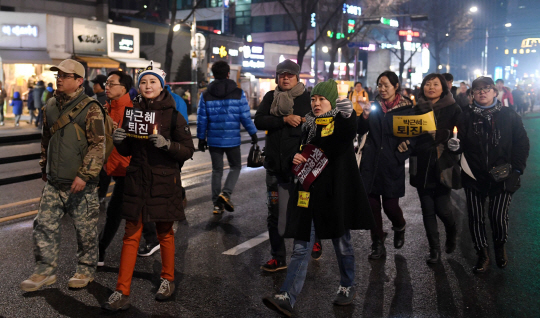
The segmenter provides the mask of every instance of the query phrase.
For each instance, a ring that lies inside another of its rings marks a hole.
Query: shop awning
[[[51,64],[52,60],[49,55],[47,51],[43,50],[0,50],[0,55],[2,63],[11,64],[19,63],[34,64]]]
[[[141,58],[139,59],[116,58],[115,58],[115,60],[119,61],[126,64],[126,67],[131,68],[144,68],[150,65],[150,61]],[[161,63],[155,61],[154,60],[153,65],[158,68],[161,68]]]
[[[99,57],[81,56],[77,55],[74,59],[79,60],[85,62],[89,68],[119,68],[120,64],[121,63],[117,61],[107,57]]]

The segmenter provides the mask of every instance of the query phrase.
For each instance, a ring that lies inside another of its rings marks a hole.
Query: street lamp
[[[178,32],[179,31],[181,26],[179,25],[181,24],[176,24],[175,26],[174,24],[173,30],[174,32]]]
[[[506,27],[508,28],[512,26],[512,24],[510,23],[506,23],[505,26]]]
[[[479,9],[475,6],[472,7],[468,10],[472,13],[476,13],[478,10]]]
[[[322,52],[324,53],[328,53],[329,50],[327,46],[323,46],[322,48]]]

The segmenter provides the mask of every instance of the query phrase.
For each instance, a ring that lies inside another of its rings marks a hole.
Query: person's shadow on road
[[[456,306],[454,299],[453,293],[444,267],[442,263],[437,263],[428,267],[433,271],[435,282],[435,286],[437,298],[437,311],[441,317],[455,317],[460,316]]]
[[[365,296],[363,307],[362,317],[382,317],[383,313],[384,303],[384,285],[389,279],[385,272],[385,267],[386,259],[381,259],[379,260],[370,260],[369,262],[371,269],[369,277],[369,282],[368,287],[366,291]]]

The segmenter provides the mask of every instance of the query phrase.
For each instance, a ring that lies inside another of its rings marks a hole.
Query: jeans
[[[430,248],[433,249],[440,249],[440,244],[437,220],[436,215],[440,218],[444,225],[447,233],[449,229],[455,225],[455,221],[452,213],[451,206],[452,208],[450,197],[451,191],[452,190],[443,185],[439,184],[435,189],[417,189],[421,205],[424,225]]]
[[[31,124],[35,121],[37,124],[37,117],[34,110],[32,109],[33,110],[29,110],[30,118],[30,119],[29,123]]]
[[[16,125],[19,124],[21,116],[22,115],[15,115],[15,123]]]
[[[279,210],[278,184],[292,182],[291,176],[284,175],[267,170],[266,173],[267,201],[268,213],[267,222],[267,226],[269,233],[269,237],[271,248],[271,254],[273,258],[279,261],[286,261],[286,249],[284,239],[279,234],[278,228]]]
[[[115,183],[111,197],[107,208],[106,215],[106,220],[105,225],[100,234],[99,239],[99,251],[100,255],[104,255],[105,251],[110,244],[116,234],[121,222],[122,218],[122,213],[123,195],[125,183],[125,177],[113,177]]]
[[[4,102],[0,103],[0,122],[4,122],[4,103],[2,103]]]
[[[301,291],[307,274],[307,269],[311,256],[311,251],[315,241],[315,228],[312,222],[311,234],[309,242],[299,240],[295,239],[293,243],[293,252],[290,263],[287,269],[287,275],[280,291],[288,293],[290,300],[291,306],[294,306],[297,297]],[[348,229],[345,234],[340,238],[332,239],[333,244],[340,271],[340,285],[344,287],[349,287],[354,285],[355,271],[355,267],[354,250],[351,241],[350,231]]]
[[[212,192],[212,200],[214,204],[217,204],[217,199],[220,193],[223,192],[226,196],[230,198],[240,174],[241,166],[241,159],[240,146],[228,148],[209,147],[212,164],[212,182],[211,186]],[[223,172],[223,154],[226,154],[230,169],[222,190],[221,183]]]

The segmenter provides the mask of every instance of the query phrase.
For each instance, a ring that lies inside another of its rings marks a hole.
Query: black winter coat
[[[300,139],[302,134],[301,125],[294,127],[287,124],[283,121],[283,116],[277,116],[270,114],[270,110],[274,97],[274,91],[272,90],[265,94],[264,98],[259,106],[254,119],[255,126],[260,130],[267,130],[265,149],[265,158],[264,167],[268,170],[278,173],[285,174],[289,174],[292,167],[292,160],[300,145]],[[293,114],[303,117],[311,111],[311,102],[310,93],[306,91],[302,94],[294,99]]]
[[[141,213],[143,222],[161,222],[180,221],[185,219],[183,204],[182,186],[179,165],[193,156],[194,148],[191,133],[185,119],[176,111],[174,99],[167,90],[163,90],[160,96],[149,103],[139,95],[133,100],[133,109],[155,110],[161,112],[161,119],[160,134],[171,142],[169,150],[157,149],[151,141],[131,138],[124,139],[122,143],[114,146],[122,156],[132,156],[130,163],[126,170],[122,217],[131,220],[138,220]],[[176,118],[175,130],[171,131],[173,118]]]
[[[350,118],[344,118],[338,113],[334,118],[335,129],[332,135],[321,137],[321,131],[325,126],[317,124],[317,133],[310,143],[322,149],[328,160],[328,164],[315,181],[311,184],[309,204],[307,208],[298,207],[298,191],[304,191],[300,182],[296,184],[295,190],[288,203],[289,222],[288,230],[283,237],[298,239],[304,241],[309,241],[312,221],[318,238],[323,239],[339,238],[348,230],[371,229],[374,225],[374,221],[367,195],[360,176],[358,173],[353,143],[356,132],[356,114],[354,110]]]
[[[400,104],[390,110],[385,114],[380,106],[379,102],[373,103],[375,109],[371,111],[367,121],[362,115],[358,117],[358,134],[361,136],[369,132],[362,153],[362,158],[360,167],[360,171],[367,193],[381,195],[387,198],[398,198],[404,196],[405,192],[405,167],[404,163],[409,156],[414,142],[414,138],[410,138],[411,146],[408,151],[401,153],[397,150],[400,143],[408,139],[408,138],[397,137],[393,135],[393,116],[411,115],[416,114],[411,102],[407,97],[402,97]]]
[[[451,94],[448,94],[433,105],[435,121],[436,121],[437,131],[435,140],[428,134],[417,137],[416,143],[410,158],[410,165],[409,169],[410,177],[410,184],[416,188],[425,189],[431,189],[437,187],[440,183],[440,166],[447,167],[458,163],[458,156],[452,153],[448,150],[447,143],[448,139],[452,137],[453,128],[457,125],[459,119],[462,112],[461,107],[456,103]],[[437,147],[444,149],[438,157]],[[438,162],[438,160],[450,161],[452,162]],[[423,101],[419,98],[419,102]]]
[[[524,173],[530,148],[529,140],[520,116],[509,107],[503,107],[493,115],[492,123],[474,112],[472,106],[464,111],[458,123],[458,138],[460,142],[460,147],[458,151],[464,154],[475,180],[462,171],[462,184],[464,188],[471,188],[486,194],[496,194],[506,190],[513,192],[519,188],[519,175]],[[506,182],[494,182],[489,173],[492,168],[509,162],[513,169],[520,172],[514,172]],[[487,132],[493,129],[499,130],[500,138],[496,146],[486,136]]]

